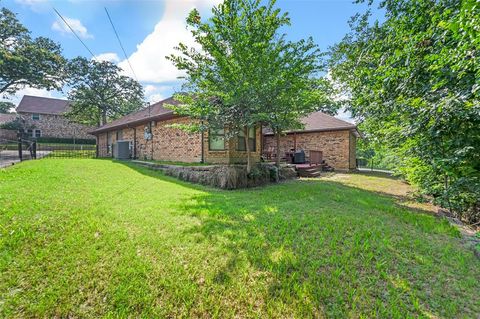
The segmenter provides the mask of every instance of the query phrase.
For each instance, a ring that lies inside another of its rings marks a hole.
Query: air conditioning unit
[[[114,157],[115,159],[126,160],[131,158],[130,143],[130,141],[126,140],[119,140],[115,143],[114,152]]]

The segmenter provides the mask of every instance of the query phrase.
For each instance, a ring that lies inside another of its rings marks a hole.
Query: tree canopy
[[[68,115],[74,121],[85,124],[95,126],[99,126],[144,107],[144,95],[142,86],[136,81],[129,77],[120,74],[121,69],[113,63],[106,61],[101,61],[89,60],[85,58],[78,57],[69,62],[68,66],[70,91],[68,97],[72,101],[71,110]]]
[[[11,102],[5,101],[0,101],[0,113],[12,113],[12,111],[15,107],[15,104]]]
[[[187,25],[191,28],[193,36],[200,49],[188,47],[181,42],[177,48],[180,54],[168,56],[177,68],[186,72],[185,94],[180,94],[176,97],[183,103],[174,109],[179,113],[202,120],[202,125],[196,127],[201,130],[229,127],[227,135],[233,136],[241,132],[247,134],[247,128],[254,125],[262,124],[273,126],[280,131],[298,124],[299,118],[321,104],[318,98],[319,81],[312,77],[321,70],[319,51],[312,39],[304,40],[294,43],[285,40],[285,36],[278,31],[291,23],[288,15],[275,8],[275,1],[269,1],[265,6],[258,0],[227,0],[213,9],[213,16],[206,21],[202,20],[197,10],[192,10],[187,20]],[[250,150],[247,142],[247,169],[250,170]]]
[[[13,94],[18,90],[26,86],[37,88],[54,89],[60,89],[63,85],[65,60],[62,56],[60,46],[48,38],[40,37],[32,39],[29,32],[18,20],[13,12],[5,8],[0,8],[0,94]]]
[[[354,116],[359,120],[366,135],[373,136],[384,144],[402,160],[397,163],[397,168],[408,180],[417,184],[425,194],[432,195],[438,204],[467,219],[476,220],[480,219],[480,101],[480,7],[477,0],[383,0],[378,2],[385,11],[385,22],[369,23],[369,13],[354,16],[350,22],[351,31],[343,40],[332,48],[331,66],[333,78],[340,83],[349,95],[348,106]]]

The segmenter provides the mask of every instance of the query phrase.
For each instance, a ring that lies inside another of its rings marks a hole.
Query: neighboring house
[[[70,101],[61,99],[25,95],[16,109],[17,114],[23,119],[28,135],[33,138],[43,137],[56,138],[67,138],[90,139],[94,137],[87,132],[92,128],[76,123],[72,123],[64,116],[67,111],[68,113]]]
[[[113,155],[113,148],[117,140],[126,140],[131,142],[131,149],[133,158],[172,161],[219,163],[246,163],[245,139],[243,135],[232,138],[226,138],[224,130],[201,133],[188,133],[183,130],[172,126],[172,124],[185,124],[195,122],[191,118],[175,115],[172,110],[165,108],[165,104],[178,104],[172,97],[152,105],[145,109],[130,114],[96,129],[90,133],[97,137],[98,153],[99,157],[109,157]],[[294,149],[304,149],[308,158],[310,150],[323,151],[323,157],[330,165],[339,170],[348,170],[356,168],[355,162],[356,139],[359,135],[355,125],[340,120],[317,111],[305,119],[306,128],[300,131],[290,132],[281,138],[282,152]],[[263,131],[260,126],[251,129],[247,140],[250,144],[252,160],[256,162],[260,161],[262,152],[268,148],[274,147],[273,138],[268,131]]]
[[[5,140],[3,139],[10,140],[16,140],[17,138],[17,132],[14,130],[6,129],[2,128],[2,125],[5,124],[12,122],[16,119],[17,115],[15,114],[6,114],[0,113],[0,140]]]

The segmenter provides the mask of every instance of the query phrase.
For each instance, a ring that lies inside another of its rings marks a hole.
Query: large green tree
[[[272,126],[278,132],[296,125],[300,117],[312,109],[313,93],[318,88],[312,76],[320,70],[319,52],[311,39],[294,43],[286,41],[279,30],[290,23],[288,15],[275,8],[275,1],[270,1],[263,6],[259,0],[227,0],[213,9],[213,16],[206,21],[202,21],[198,11],[194,10],[190,13],[187,22],[200,49],[192,48],[181,43],[177,48],[180,54],[168,57],[177,68],[186,72],[185,94],[177,95],[182,104],[174,109],[178,112],[199,119],[203,124],[197,128],[204,130],[228,127],[227,136],[231,137],[243,132],[244,136],[248,136],[248,127],[261,124]],[[251,170],[250,145],[246,142],[247,162],[247,172]]]
[[[98,126],[103,125],[110,121],[142,108],[145,105],[143,88],[138,82],[131,78],[121,74],[121,69],[113,63],[106,61],[101,61],[89,60],[85,58],[79,57],[69,62],[68,66],[70,91],[68,97],[72,101],[71,110],[68,115],[72,120],[76,122],[94,126]]]
[[[13,12],[5,8],[0,8],[0,94],[13,94],[18,90],[26,86],[37,88],[54,89],[59,89],[63,86],[65,61],[62,56],[60,46],[48,38],[40,37],[32,39],[29,32],[18,20]]]
[[[11,102],[5,101],[0,101],[0,113],[12,113],[12,109],[13,111],[15,108],[15,104]]]
[[[480,61],[480,6],[476,0],[383,0],[378,2],[385,12],[385,22],[369,23],[369,14],[355,16],[351,21],[352,30],[340,43],[333,47],[331,66],[334,79],[343,85],[349,96],[348,105],[354,116],[360,121],[366,133],[384,143],[402,159],[396,168],[410,181],[416,183],[427,194],[432,195],[437,203],[462,217],[473,221],[480,218]]]
[[[338,105],[330,98],[333,94],[332,87],[327,79],[311,78],[317,68],[316,63],[316,56],[310,54],[306,46],[301,49],[293,51],[294,58],[283,65],[283,68],[276,69],[263,73],[269,77],[265,79],[264,91],[261,97],[261,103],[264,107],[261,112],[259,117],[264,125],[271,129],[275,136],[276,150],[276,164],[279,168],[281,155],[280,140],[282,135],[289,130],[303,128],[302,118],[315,111],[322,111],[326,113],[333,114],[337,111]]]

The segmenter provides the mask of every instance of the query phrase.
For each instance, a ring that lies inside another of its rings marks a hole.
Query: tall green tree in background
[[[269,1],[265,6],[258,0],[227,0],[213,9],[213,16],[203,23],[197,10],[192,10],[187,21],[195,40],[200,45],[201,51],[179,43],[178,49],[179,54],[168,57],[177,68],[186,72],[186,83],[183,89],[189,94],[180,94],[175,97],[182,102],[180,106],[174,108],[176,112],[201,120],[200,130],[228,128],[228,138],[242,132],[248,137],[248,127],[261,124],[272,126],[276,132],[280,132],[297,124],[300,117],[312,110],[314,106],[320,105],[318,90],[320,84],[312,77],[321,70],[319,51],[311,39],[293,43],[285,40],[285,36],[280,34],[280,28],[290,25],[288,15],[275,8],[275,1]],[[251,171],[250,145],[246,142],[247,162],[247,172]]]
[[[13,111],[11,111],[15,109],[15,104],[11,102],[5,101],[0,101],[0,113],[13,113]]]
[[[78,57],[69,62],[68,68],[69,74],[69,86],[72,88],[68,95],[69,99],[73,102],[68,117],[72,120],[79,123],[95,126],[99,126],[144,107],[144,94],[142,86],[136,81],[129,77],[120,74],[121,69],[113,63],[106,61],[99,62],[94,60]]]
[[[65,76],[64,71],[65,60],[62,56],[60,46],[48,38],[40,37],[32,39],[29,32],[18,20],[13,12],[5,8],[0,8],[0,94],[12,94],[26,86],[37,88],[43,88],[49,90],[62,88]]]
[[[437,203],[469,221],[478,221],[480,217],[480,55],[480,4],[475,0],[383,0],[378,2],[385,11],[385,22],[369,23],[369,14],[354,16],[351,21],[352,31],[332,49],[331,69],[334,80],[338,81],[349,94],[348,106],[352,113],[362,124],[364,131],[384,143],[402,159],[397,168],[408,180],[418,185],[424,193],[433,196]]]

